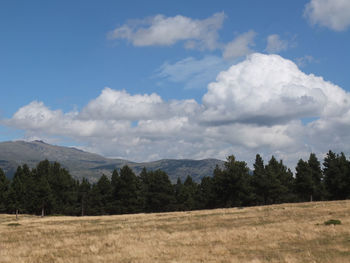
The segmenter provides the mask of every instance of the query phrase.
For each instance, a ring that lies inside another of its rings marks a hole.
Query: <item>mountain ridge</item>
[[[12,176],[19,165],[27,164],[30,168],[34,168],[38,162],[46,159],[52,162],[57,161],[72,174],[73,177],[80,179],[84,177],[93,182],[94,182],[103,174],[110,175],[114,169],[119,169],[125,165],[130,166],[137,175],[144,167],[148,170],[155,170],[160,169],[166,172],[172,182],[176,182],[177,178],[184,180],[189,174],[197,183],[205,176],[211,176],[216,165],[222,166],[224,162],[217,159],[205,159],[201,160],[183,159],[165,159],[149,162],[135,162],[123,159],[111,158],[107,158],[97,154],[88,152],[74,147],[69,147],[53,145],[47,143],[39,140],[29,142],[20,140],[18,141],[10,141],[0,142],[0,166],[5,172],[8,177]]]

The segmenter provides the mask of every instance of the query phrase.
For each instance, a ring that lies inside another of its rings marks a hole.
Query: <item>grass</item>
[[[350,201],[338,201],[336,202],[319,202],[296,204],[287,204],[239,209],[235,208],[173,213],[86,217],[40,217],[21,215],[17,222],[14,215],[0,215],[0,262],[73,262],[249,262],[253,263],[272,262],[350,262]],[[324,222],[335,218],[342,221],[340,225],[325,225]]]

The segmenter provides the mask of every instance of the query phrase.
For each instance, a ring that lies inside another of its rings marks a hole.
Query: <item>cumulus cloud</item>
[[[350,25],[350,1],[346,0],[311,0],[306,6],[304,12],[304,16],[309,20],[312,25],[318,25],[326,27],[336,31],[342,31],[347,29]]]
[[[309,117],[332,114],[336,115],[349,106],[349,101],[344,99],[350,96],[343,90],[337,86],[329,82],[324,81],[322,77],[317,77],[312,74],[308,75],[299,70],[296,64],[277,55],[252,54],[243,62],[233,66],[229,70],[221,72],[217,77],[217,81],[209,84],[208,91],[203,98],[203,103],[206,108],[203,119],[204,121],[224,124],[232,122],[251,123],[266,125],[271,125],[305,117]]]
[[[288,41],[286,40],[281,39],[279,35],[275,34],[274,34],[267,36],[267,44],[266,51],[269,53],[279,53],[279,52],[287,50],[287,49],[289,45]]]
[[[130,22],[119,27],[108,33],[108,37],[111,39],[125,39],[131,42],[135,46],[169,46],[181,41],[185,41],[185,47],[190,48],[213,49],[217,48],[217,41],[218,35],[217,31],[221,28],[223,21],[225,17],[224,13],[217,13],[212,16],[204,20],[194,19],[180,15],[172,17],[167,17],[163,15],[158,15],[142,20]]]
[[[78,117],[82,119],[105,120],[113,120],[117,121],[122,120],[135,121],[144,120],[165,119],[171,116],[181,116],[185,114],[187,116],[191,115],[196,111],[198,104],[193,100],[188,100],[164,102],[160,96],[156,94],[138,94],[132,95],[123,90],[122,91],[105,88],[97,98],[89,102],[86,107],[84,107]]]
[[[137,161],[144,161],[162,158],[207,158],[212,157],[224,159],[228,154],[234,154],[240,159],[252,162],[257,152],[268,158],[272,154],[284,159],[289,164],[295,165],[297,158],[304,157],[311,151],[323,153],[329,149],[350,152],[350,147],[343,143],[350,140],[350,95],[344,90],[320,77],[303,73],[294,62],[283,58],[278,55],[252,54],[243,61],[218,74],[216,81],[211,83],[200,104],[192,100],[176,100],[166,101],[156,94],[130,94],[125,91],[105,88],[98,97],[92,100],[80,111],[65,112],[50,109],[42,102],[33,102],[19,109],[12,118],[4,121],[6,125],[26,131],[27,136],[64,136],[87,145],[85,149],[115,157],[120,157]],[[304,124],[302,118],[313,117],[311,122]]]

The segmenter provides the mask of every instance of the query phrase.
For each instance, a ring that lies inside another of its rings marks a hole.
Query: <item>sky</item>
[[[72,146],[108,157],[128,159],[134,161],[149,161],[167,158],[184,159],[225,158],[232,154],[251,165],[259,152],[266,161],[273,155],[293,168],[300,157],[306,159],[312,151],[322,158],[329,149],[350,155],[350,0],[309,0],[283,1],[277,0],[151,1],[31,1],[3,0],[0,5],[0,141],[19,140],[40,140],[57,145]]]

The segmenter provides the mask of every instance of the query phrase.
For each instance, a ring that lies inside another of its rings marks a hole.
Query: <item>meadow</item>
[[[267,262],[350,262],[350,201],[334,201],[276,205],[255,207],[221,209],[185,212],[83,217],[51,216],[42,218],[29,215],[20,215],[19,220],[15,221],[15,215],[0,215],[0,262],[46,262],[161,262],[250,262],[254,263]],[[341,224],[325,226],[324,222],[331,219],[341,220]]]

